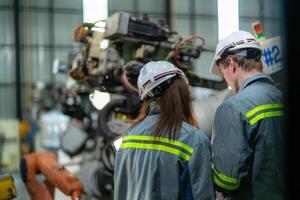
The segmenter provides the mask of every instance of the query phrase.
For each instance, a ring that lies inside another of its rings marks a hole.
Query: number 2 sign
[[[280,37],[275,37],[273,38],[267,39],[262,45],[263,50],[262,51],[262,58],[264,66],[264,72],[271,74],[276,72],[282,69],[282,64],[283,66],[282,59],[282,52],[281,41]]]

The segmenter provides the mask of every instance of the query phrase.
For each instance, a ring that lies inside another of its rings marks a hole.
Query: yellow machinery
[[[8,200],[13,198],[16,197],[17,192],[16,189],[15,184],[14,186],[14,181],[12,176],[8,174],[2,174],[4,175],[0,175],[0,200]]]

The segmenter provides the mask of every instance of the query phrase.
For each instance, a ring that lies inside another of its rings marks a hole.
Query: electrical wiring
[[[138,89],[129,82],[126,75],[126,71],[125,67],[122,71],[120,78],[121,81],[125,88],[132,94],[136,96],[138,96]]]
[[[120,78],[121,82],[126,89],[132,94],[135,96],[138,96],[138,88],[132,84],[130,82],[127,77],[127,73],[129,68],[131,67],[134,70],[138,70],[133,68],[140,66],[141,68],[142,66],[142,64],[136,61],[133,61],[128,63],[123,67],[122,72]]]
[[[175,50],[172,57],[175,62],[175,63],[178,67],[185,68],[187,68],[178,60],[179,56],[180,49],[184,48],[188,48],[193,47],[195,46],[189,45],[182,46],[185,44],[189,42],[191,42],[197,39],[201,41],[200,45],[196,47],[201,48],[204,46],[205,42],[204,38],[201,36],[195,35],[191,35],[184,38],[175,46]]]

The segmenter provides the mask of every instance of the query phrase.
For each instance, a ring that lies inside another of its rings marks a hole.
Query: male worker
[[[212,65],[211,72],[216,75],[223,76],[234,95],[223,102],[217,109],[215,117],[212,142],[213,148],[213,164],[214,180],[217,196],[219,198],[244,200],[251,199],[265,200],[270,199],[284,199],[284,145],[282,92],[273,85],[273,82],[269,75],[262,73],[263,67],[261,59],[261,48],[256,40],[250,33],[243,31],[237,31],[222,39],[217,45],[214,59]]]

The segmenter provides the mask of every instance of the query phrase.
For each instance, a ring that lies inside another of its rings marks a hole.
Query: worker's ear
[[[236,66],[237,68],[236,63],[233,59],[234,58],[228,57],[228,62],[230,71],[232,71],[234,73],[236,70]]]

